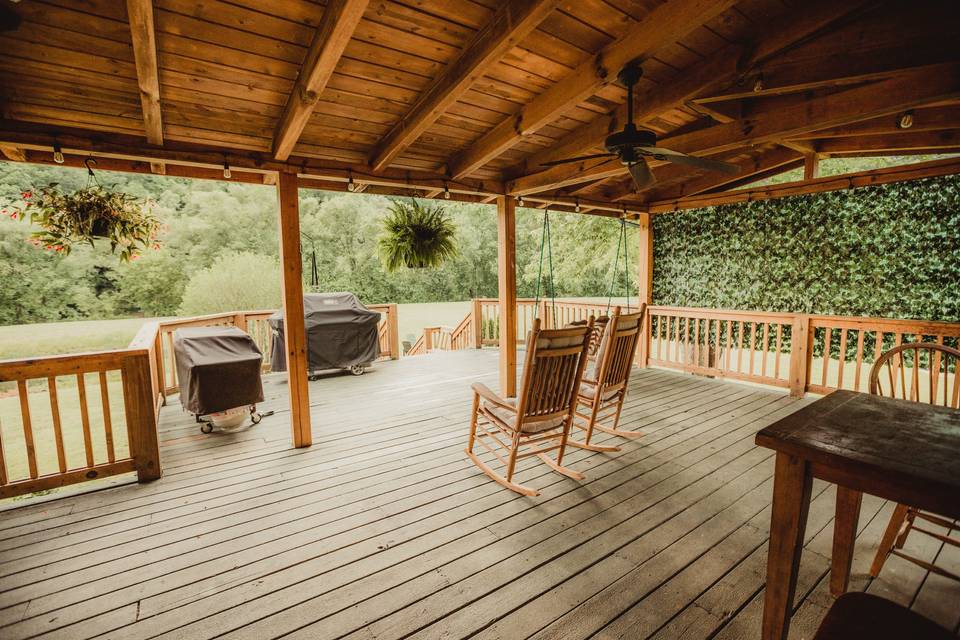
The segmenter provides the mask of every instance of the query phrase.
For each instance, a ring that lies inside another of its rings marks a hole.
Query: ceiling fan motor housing
[[[651,131],[643,129],[639,129],[632,123],[627,123],[623,130],[614,133],[606,137],[604,144],[607,151],[611,153],[619,153],[626,149],[631,149],[638,146],[656,146],[657,141],[656,134]]]

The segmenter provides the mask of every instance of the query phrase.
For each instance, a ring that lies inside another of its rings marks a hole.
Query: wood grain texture
[[[147,140],[151,145],[163,145],[163,120],[161,112],[161,98],[157,54],[157,46],[155,29],[153,0],[127,0],[126,4],[141,102],[143,122]]]

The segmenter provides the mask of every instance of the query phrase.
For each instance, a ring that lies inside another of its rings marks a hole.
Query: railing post
[[[471,328],[473,336],[473,343],[474,348],[478,349],[482,348],[482,308],[481,301],[475,297],[472,301],[471,322]]]
[[[638,275],[639,289],[638,293],[639,303],[642,307],[644,303],[649,306],[653,303],[654,237],[651,217],[650,213],[639,213],[637,220],[639,226],[638,267]],[[651,324],[649,310],[645,315],[645,322],[646,328],[643,333],[636,354],[636,364],[642,368],[647,368],[649,359],[649,341],[651,333]]]
[[[809,356],[810,336],[809,331],[810,319],[809,315],[798,315],[794,318],[791,328],[790,380],[790,397],[800,398],[805,395],[809,370]]]
[[[132,355],[124,360],[121,372],[122,377],[126,420],[130,451],[140,482],[158,479],[161,475],[161,469],[154,399],[152,395],[151,373],[148,353]]]
[[[639,368],[647,368],[649,364],[650,347],[652,332],[652,317],[646,302],[641,301],[640,308],[642,314],[641,321],[641,332],[636,357],[636,363]]]
[[[433,350],[433,327],[426,327],[423,334],[424,338],[424,351],[428,353]]]
[[[399,359],[400,355],[399,327],[398,322],[398,309],[397,304],[393,303],[388,305],[387,328],[387,333],[389,345],[390,358],[393,360]]]
[[[241,330],[246,333],[248,329],[247,324],[246,314],[243,312],[237,312],[234,317],[234,325]]]

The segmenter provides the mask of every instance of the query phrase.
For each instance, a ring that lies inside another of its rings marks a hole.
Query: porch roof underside
[[[349,182],[370,193],[401,193],[487,202],[497,194],[523,195],[530,202],[607,213],[665,210],[695,196],[705,205],[732,187],[800,166],[811,157],[949,153],[960,152],[960,52],[955,42],[960,16],[953,0],[866,2],[758,0],[584,0],[579,2],[474,0],[353,0],[262,2],[251,0],[46,0],[5,5],[0,36],[0,148],[9,159],[51,163],[54,144],[63,147],[73,165],[90,151],[108,157],[103,168],[220,178],[226,162],[238,181],[264,182],[276,170],[297,170],[304,186],[344,190]],[[742,171],[736,177],[650,161],[657,183],[637,193],[620,162],[599,159],[552,167],[542,163],[600,151],[604,136],[624,126],[626,93],[614,80],[623,62],[639,59],[645,72],[638,87],[637,119],[668,148],[736,163]],[[903,129],[900,117],[911,110],[914,124]]]
[[[379,363],[363,377],[337,376],[310,383],[316,446],[303,450],[290,449],[285,383],[268,377],[263,408],[279,410],[249,431],[204,436],[174,400],[162,413],[159,427],[165,476],[149,485],[134,484],[16,509],[0,518],[0,636],[12,640],[34,637],[188,638],[357,637],[591,638],[759,638],[773,474],[773,452],[753,445],[757,430],[807,404],[776,391],[652,369],[633,372],[622,425],[646,433],[640,440],[599,439],[623,448],[612,455],[569,449],[564,462],[588,476],[583,483],[563,477],[536,460],[525,460],[517,478],[543,491],[535,500],[506,491],[473,466],[464,454],[471,404],[470,381],[496,382],[497,351],[488,349],[438,353]],[[894,505],[865,495],[851,586],[897,600],[957,632],[959,584],[891,556],[878,580],[866,573]],[[828,589],[835,490],[819,481],[814,486],[793,625],[797,637],[811,637],[831,600]],[[908,551],[957,572],[960,550],[916,534],[908,540]]]

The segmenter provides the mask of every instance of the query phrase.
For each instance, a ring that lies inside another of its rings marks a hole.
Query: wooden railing
[[[795,397],[810,392],[823,394],[838,389],[868,391],[868,373],[878,354],[904,342],[924,340],[957,347],[960,342],[960,323],[955,323],[730,310],[650,306],[643,325],[644,337],[638,352],[638,364],[668,368],[696,374],[727,378],[789,389]],[[417,355],[436,350],[479,348],[499,345],[499,303],[495,298],[473,299],[470,313],[455,327],[428,327],[407,354]],[[517,305],[517,341],[521,344],[537,316],[545,327],[561,326],[569,322],[608,313],[607,303],[579,301],[519,299]]]
[[[156,357],[157,336],[148,330],[138,335],[128,349],[102,352],[0,361],[0,382],[15,384],[20,411],[5,409],[0,419],[0,497],[5,498],[135,471],[140,481],[158,478],[161,473],[156,425],[160,380],[154,376],[150,361]]]
[[[273,310],[226,313],[145,323],[125,350],[0,361],[0,379],[18,399],[0,397],[0,446],[0,499],[134,471],[141,482],[159,477],[161,472],[156,422],[167,395],[179,390],[173,350],[173,334],[178,328],[195,326],[237,326],[251,335],[264,354],[268,368],[272,336],[267,320]],[[381,358],[400,357],[396,304],[369,306],[381,314],[378,332]]]
[[[960,323],[741,311],[727,311],[653,306],[648,309],[648,360],[644,364],[788,388],[795,397],[808,392],[823,394],[839,389],[869,392],[869,372],[878,355],[902,342],[925,341],[956,346],[960,338]]]

